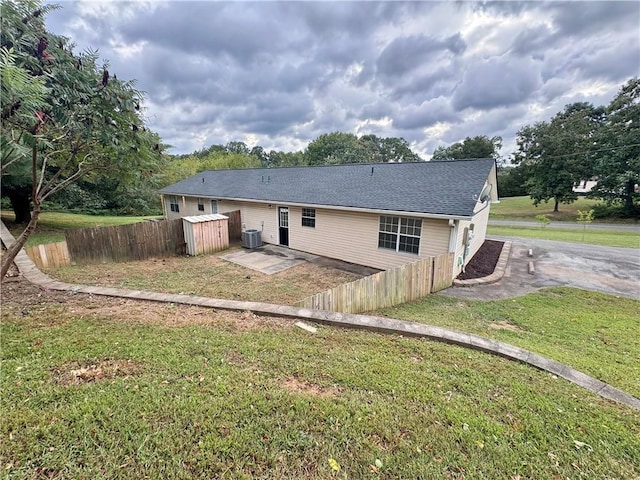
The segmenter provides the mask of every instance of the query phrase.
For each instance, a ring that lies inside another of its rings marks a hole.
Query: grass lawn
[[[3,285],[2,358],[3,384],[0,395],[0,461],[6,478],[247,478],[327,479],[332,478],[519,478],[638,478],[640,474],[640,412],[604,400],[565,381],[522,364],[445,344],[322,326],[315,335],[291,326],[289,321],[199,309],[49,292],[16,282]],[[466,303],[458,307],[441,297],[422,306],[423,317],[433,323],[455,320],[482,328],[483,322],[504,321],[518,325],[522,332],[496,331],[499,335],[513,333],[513,339],[534,337],[539,350],[589,352],[607,373],[620,368],[628,377],[625,387],[638,375],[621,350],[638,359],[637,335],[628,334],[628,320],[617,318],[637,303],[570,290],[551,290],[514,302]],[[561,334],[555,319],[568,319]],[[575,322],[566,316],[576,308]],[[590,311],[588,322],[580,320]]]
[[[554,202],[540,204],[534,207],[532,199],[528,196],[521,197],[513,197],[501,198],[499,204],[492,204],[489,218],[499,220],[525,220],[536,221],[535,216],[545,214],[551,221],[564,222],[576,222],[577,214],[577,210],[586,211],[591,209],[601,201],[590,199],[580,196],[574,203],[568,204],[560,204],[558,213],[553,212]],[[602,223],[635,223],[631,219],[599,219],[595,222]]]
[[[518,237],[536,238],[541,239],[609,246],[639,248],[640,246],[640,234],[632,231],[616,230],[586,229],[555,228],[508,226],[488,226],[487,235],[498,235]]]
[[[640,303],[636,300],[570,288],[557,287],[512,299],[487,302],[477,302],[465,301],[439,295],[432,295],[420,301],[382,310],[377,314],[454,329],[504,341],[550,357],[640,397],[640,334]]]
[[[304,263],[277,274],[267,275],[221,259],[220,257],[239,249],[235,247],[217,254],[193,257],[174,257],[122,263],[98,264],[82,266],[68,266],[45,270],[48,274],[64,282],[174,293],[183,293],[224,299],[258,301],[281,304],[292,304],[313,294],[359,278],[353,274],[338,270],[309,263]]]
[[[135,217],[119,216],[98,216],[56,212],[43,212],[40,216],[35,232],[29,238],[26,245],[28,246],[65,241],[64,230],[66,229],[121,225],[140,222],[150,218],[159,218],[152,216],[148,217],[144,216]],[[1,215],[2,220],[13,235],[17,238],[24,229],[24,225],[17,225],[13,223],[15,215],[4,210]]]

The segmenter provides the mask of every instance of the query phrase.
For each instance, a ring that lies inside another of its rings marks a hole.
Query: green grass
[[[498,220],[523,220],[536,221],[536,215],[546,215],[551,221],[564,222],[576,222],[577,216],[577,210],[586,211],[594,208],[600,201],[586,198],[581,196],[574,202],[570,204],[560,204],[558,213],[553,212],[554,202],[540,204],[535,207],[531,198],[527,196],[521,197],[515,197],[501,198],[500,203],[491,205],[490,218]],[[634,221],[629,219],[618,219],[611,218],[595,220],[598,223],[634,223]]]
[[[421,301],[383,310],[379,313],[393,317],[450,328],[504,341],[551,357],[640,397],[640,334],[640,301],[576,289],[558,287],[511,299],[486,302],[469,302],[438,295],[428,296]]]
[[[233,323],[172,328],[132,321],[125,314],[75,314],[73,303],[41,299],[36,308],[4,308],[1,325],[3,382],[0,408],[0,459],[4,476],[15,479],[38,478],[290,478],[303,479],[354,478],[585,478],[638,478],[640,474],[640,412],[604,400],[565,381],[522,364],[446,344],[322,326],[315,336],[290,326],[238,330]],[[530,338],[541,352],[591,352],[605,373],[621,369],[619,386],[630,386],[639,373],[625,356],[638,359],[637,335],[629,334],[630,308],[639,306],[626,300],[566,290],[552,290],[514,302],[461,303],[434,296],[433,303],[413,304],[414,312],[431,323],[455,321],[482,329],[483,322],[508,319],[525,329],[509,339]],[[140,366],[140,372],[80,385],[64,385],[54,381],[56,373],[71,366],[96,364],[105,359],[129,359]],[[337,460],[341,471],[331,470],[329,458]]]
[[[121,225],[140,222],[150,218],[159,218],[152,216],[100,216],[55,212],[44,212],[40,215],[36,230],[30,237],[27,242],[26,246],[37,245],[56,242],[65,241],[64,230],[67,229]],[[13,223],[15,214],[4,211],[1,213],[2,220],[16,238],[24,230],[24,225],[17,225]]]
[[[503,226],[489,226],[487,230],[487,235],[497,235],[532,238],[599,245],[607,246],[636,248],[640,247],[640,234],[632,231],[591,229],[587,228],[584,233],[582,229],[535,227]]]

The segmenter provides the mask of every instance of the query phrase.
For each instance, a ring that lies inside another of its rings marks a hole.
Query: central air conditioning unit
[[[262,246],[261,235],[261,231],[254,229],[249,229],[242,232],[242,246],[246,248],[253,249]]]

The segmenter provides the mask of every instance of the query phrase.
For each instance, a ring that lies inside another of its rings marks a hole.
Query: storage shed
[[[187,254],[192,256],[220,251],[229,247],[228,217],[220,214],[210,214],[208,215],[203,215],[183,217],[184,236],[186,245],[186,250]]]

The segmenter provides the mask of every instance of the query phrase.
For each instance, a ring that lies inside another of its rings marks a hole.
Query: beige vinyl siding
[[[454,263],[454,276],[456,276],[463,270],[459,260],[464,254],[463,238],[464,234],[464,229],[469,227],[472,222],[474,225],[474,236],[470,245],[469,253],[465,259],[465,265],[470,260],[484,242],[487,228],[490,209],[490,205],[485,205],[478,203],[474,209],[476,212],[470,221],[459,221],[456,243],[456,259]]]
[[[212,198],[200,197],[192,197],[176,195],[180,209],[180,212],[172,212],[170,209],[170,200],[171,195],[163,195],[163,205],[165,218],[169,220],[180,218],[187,216],[207,215],[212,214],[211,202]],[[223,209],[223,203],[235,203],[233,202],[225,202],[218,200],[218,213],[225,212],[239,208],[231,208]],[[200,199],[204,206],[204,211],[198,211],[198,199]]]
[[[302,207],[289,205],[289,247],[298,250],[380,269],[387,269],[413,262],[419,258],[438,255],[449,251],[451,228],[446,219],[437,219],[421,218],[422,222],[419,255],[394,251],[378,247],[378,239],[380,214],[316,208],[316,227],[302,227]],[[218,203],[218,213],[240,210],[243,229],[256,229],[262,231],[262,242],[274,244],[279,244],[278,217],[278,207],[283,205],[221,200]],[[180,213],[169,212],[167,196],[165,196],[165,213],[168,219],[197,214],[197,197],[178,197],[181,207]],[[406,218],[417,218],[406,214]],[[205,213],[210,213],[205,207]]]
[[[388,269],[407,263],[413,262],[419,258],[448,252],[450,229],[446,220],[422,219],[422,224],[419,255],[402,252],[396,252],[378,247],[379,214],[336,210],[316,209],[316,224],[315,228],[301,226],[302,207],[290,207],[290,230],[289,234],[290,248],[381,269]]]
[[[499,201],[498,195],[497,174],[496,165],[494,164],[490,173],[489,174],[486,184],[491,185],[491,190],[490,194],[491,202],[495,203]]]
[[[266,243],[278,244],[277,205],[273,204],[270,207],[269,204],[253,203],[235,201],[219,200],[218,205],[219,212],[224,212],[237,210],[241,210],[241,219],[243,230],[248,229],[255,229],[261,231],[262,241]]]

